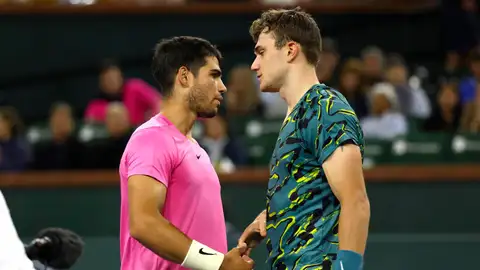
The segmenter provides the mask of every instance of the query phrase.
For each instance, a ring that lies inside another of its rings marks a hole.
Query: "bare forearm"
[[[161,257],[167,260],[172,261],[178,264],[182,263],[188,252],[192,241],[184,234],[165,219],[159,215],[156,217],[145,217],[140,221],[131,223],[130,228],[130,234],[143,245]]]
[[[368,232],[370,216],[370,206],[368,198],[361,198],[363,199],[353,200],[349,202],[342,203],[339,224],[339,245],[341,250],[349,250],[363,255],[364,253],[368,236]]]

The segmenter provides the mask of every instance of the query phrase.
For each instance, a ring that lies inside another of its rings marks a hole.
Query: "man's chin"
[[[260,92],[267,93],[276,93],[280,91],[277,89],[269,88],[265,88],[260,90],[262,91]]]
[[[261,92],[268,93],[274,93],[279,92],[279,89],[277,89],[274,87],[270,86],[266,86],[264,87],[260,86],[260,88]]]
[[[203,119],[212,118],[216,116],[218,112],[218,108],[216,108],[212,110],[207,112],[197,112],[197,119]]]

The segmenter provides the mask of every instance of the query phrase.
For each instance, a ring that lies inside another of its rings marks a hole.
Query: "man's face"
[[[396,86],[407,84],[408,77],[408,73],[406,67],[400,65],[396,65],[398,66],[391,67],[386,71],[386,75],[387,81]]]
[[[212,118],[204,120],[205,133],[206,137],[216,140],[223,138],[226,134],[226,128],[225,124],[224,119],[218,116]]]
[[[110,94],[116,94],[120,92],[123,84],[123,77],[122,73],[120,69],[116,67],[113,67],[106,70],[101,74],[100,75],[100,87],[105,93]]]
[[[378,116],[381,115],[391,107],[390,104],[390,103],[387,98],[384,94],[377,94],[373,96],[372,107],[372,112],[373,114]]]
[[[272,33],[266,33],[261,33],[255,46],[255,53],[256,57],[250,68],[256,72],[260,85],[260,90],[263,92],[278,92],[283,84],[285,75],[286,75],[288,66],[287,51],[286,47],[278,49],[275,45],[275,39]]]
[[[350,92],[358,90],[360,83],[360,77],[357,73],[353,72],[349,71],[351,72],[346,72],[341,75],[340,80],[340,85],[341,83],[340,89],[343,91]]]
[[[107,109],[106,119],[105,124],[108,131],[114,137],[122,135],[129,131],[130,126],[128,113],[125,107],[121,106],[114,106],[116,107],[111,107]]]
[[[442,86],[439,93],[437,98],[439,106],[443,109],[450,110],[456,106],[458,102],[458,96],[456,86],[447,84]]]
[[[65,136],[70,134],[73,130],[73,123],[74,123],[70,108],[64,107],[60,107],[55,110],[51,116],[50,121],[50,127],[53,133],[58,136]]]
[[[473,75],[478,79],[480,79],[480,60],[474,60],[476,61],[472,61],[470,65],[471,70]]]
[[[373,77],[380,76],[382,76],[381,75],[383,71],[382,61],[382,57],[381,55],[373,54],[368,54],[370,55],[366,55],[363,59],[363,63],[365,75]]]
[[[214,117],[217,113],[222,100],[223,100],[222,94],[227,90],[222,80],[221,75],[222,75],[218,59],[215,57],[206,57],[206,64],[199,69],[197,75],[194,79],[193,85],[190,89],[188,95],[188,102],[190,109],[196,113],[198,117],[205,118],[209,118]]]
[[[8,138],[10,135],[11,137],[12,129],[12,125],[7,119],[5,116],[0,114],[0,138]]]

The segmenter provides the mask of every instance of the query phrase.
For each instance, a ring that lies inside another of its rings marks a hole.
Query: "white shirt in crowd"
[[[380,116],[368,116],[361,120],[361,124],[364,135],[365,138],[387,140],[391,140],[398,136],[405,135],[408,130],[408,124],[405,116],[398,112],[391,111],[385,113]]]

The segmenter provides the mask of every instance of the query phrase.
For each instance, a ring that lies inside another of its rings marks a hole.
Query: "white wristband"
[[[186,268],[194,270],[219,270],[224,258],[224,254],[223,254],[208,247],[194,240],[193,239],[188,252],[181,265]]]

